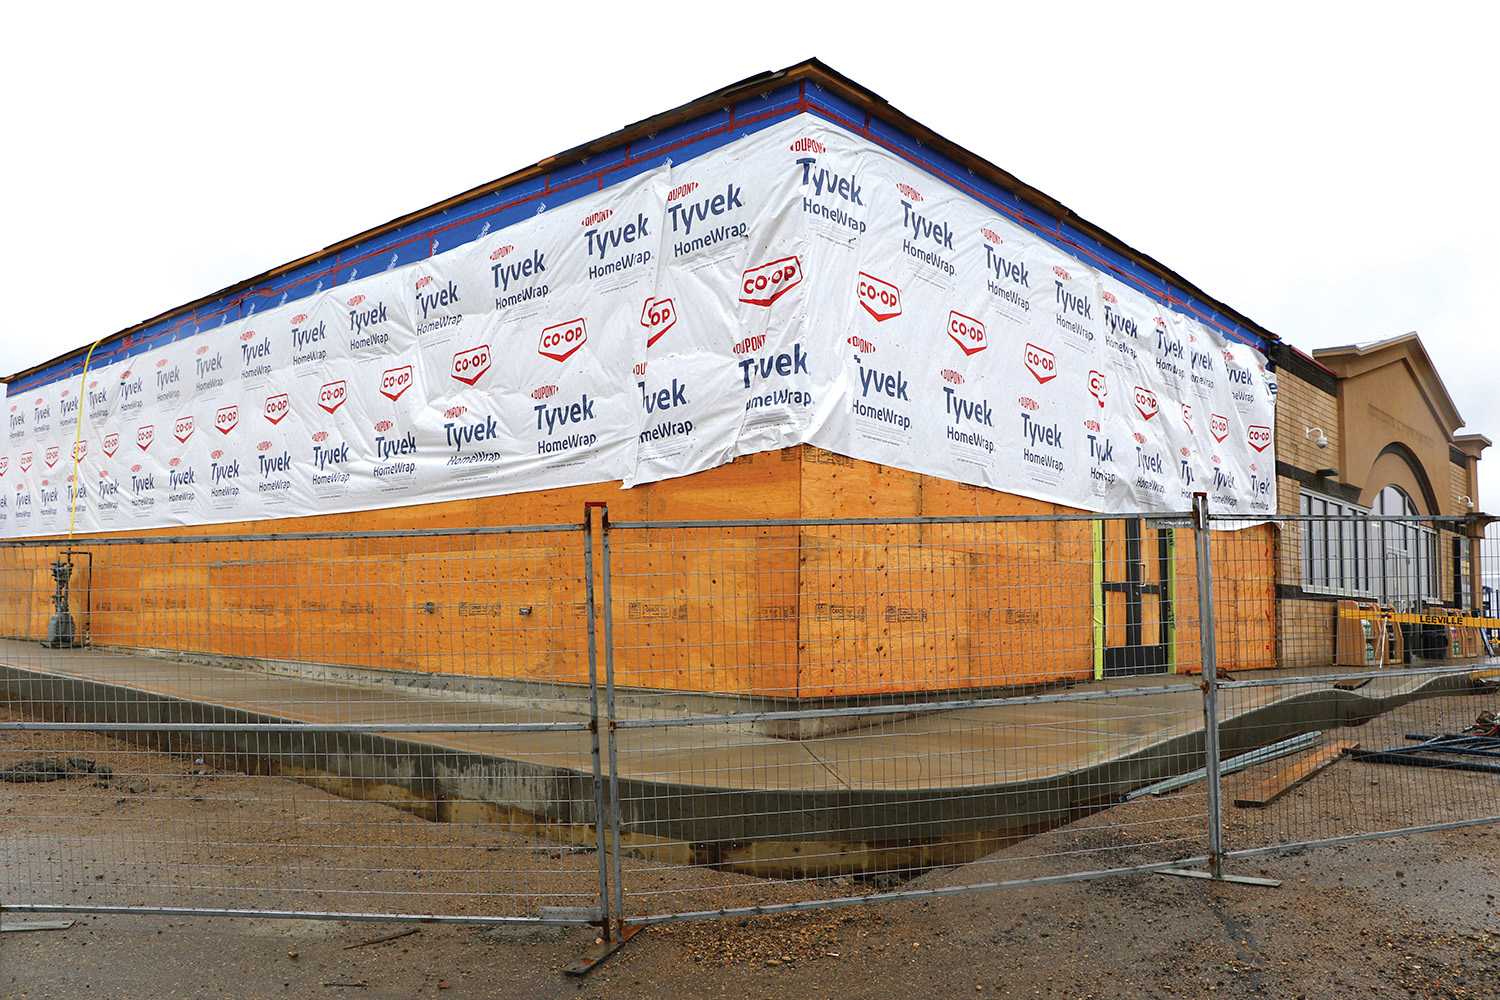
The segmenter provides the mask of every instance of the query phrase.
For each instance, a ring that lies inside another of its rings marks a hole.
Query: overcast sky
[[[716,18],[707,4],[464,4],[460,3],[19,5],[6,9],[0,55],[4,134],[0,269],[8,308],[0,322],[0,374],[16,371],[183,302],[757,72],[816,55],[943,134],[998,163],[1305,350],[1419,330],[1470,428],[1500,439],[1499,338],[1491,302],[1500,268],[1495,15],[1484,21],[1470,6],[1254,4],[1235,14],[1222,5],[1047,4],[735,5]],[[1500,449],[1489,457],[1480,504],[1500,512]]]

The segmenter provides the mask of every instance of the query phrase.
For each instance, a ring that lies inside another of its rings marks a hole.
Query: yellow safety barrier
[[[1500,618],[1470,616],[1454,612],[1426,613],[1399,613],[1383,609],[1373,610],[1354,608],[1340,609],[1339,615],[1344,618],[1378,620],[1400,623],[1439,625],[1454,627],[1500,628]]]

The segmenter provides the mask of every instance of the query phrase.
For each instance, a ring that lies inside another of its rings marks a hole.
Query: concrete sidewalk
[[[1096,700],[1008,705],[879,718],[868,727],[801,741],[776,738],[733,725],[623,729],[617,733],[621,777],[705,788],[759,790],[893,790],[993,786],[1077,774],[1203,732],[1202,697],[1197,690],[1131,695],[1144,689],[1198,684],[1197,677],[1156,675],[1104,680],[1072,689],[1120,692],[1121,697]],[[110,706],[123,690],[159,696],[175,704],[236,711],[292,722],[378,724],[385,722],[426,723],[588,722],[576,709],[576,697],[550,709],[541,694],[525,706],[470,691],[448,692],[299,678],[108,650],[48,650],[34,643],[0,639],[0,663],[10,671],[13,709],[40,717],[58,717],[60,707],[27,692],[26,678],[63,677],[101,684],[102,703],[86,706],[91,721],[110,721]],[[1415,695],[1432,682],[1431,677],[1380,677],[1356,692],[1336,692],[1326,682],[1221,691],[1220,721],[1251,720],[1280,705],[1298,702],[1301,710],[1279,712],[1262,726],[1310,729],[1348,718],[1350,704],[1371,716]],[[583,732],[399,734],[401,739],[448,749],[588,773],[591,769],[590,740]],[[1239,678],[1310,677],[1348,671],[1333,669],[1253,672]]]

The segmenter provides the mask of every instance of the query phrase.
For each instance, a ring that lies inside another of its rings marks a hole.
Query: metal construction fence
[[[1246,522],[1209,514],[1203,501],[1179,514],[614,522],[597,506],[575,524],[386,531],[147,536],[0,543],[0,906],[8,910],[280,915],[317,918],[596,925],[606,939],[655,922],[814,908],[1183,868],[1233,875],[1236,860],[1310,845],[1491,822],[1500,817],[1500,742],[1491,629],[1481,596],[1492,573],[1479,519],[1311,513]]]

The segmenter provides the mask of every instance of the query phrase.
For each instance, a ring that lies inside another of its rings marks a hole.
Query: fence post
[[[583,514],[583,563],[587,625],[587,651],[590,709],[591,762],[595,819],[601,927],[601,938],[608,943],[612,936],[606,843],[606,818],[600,744],[597,654],[597,625],[594,577],[592,510],[593,504],[585,503]]]
[[[1193,495],[1194,526],[1196,550],[1196,569],[1199,611],[1200,643],[1205,731],[1205,758],[1209,844],[1209,874],[1214,880],[1222,879],[1222,827],[1219,725],[1217,705],[1217,660],[1207,494],[1200,492]]]
[[[612,578],[610,529],[607,504],[602,507],[601,524],[602,582],[606,702],[610,816],[613,853],[613,890],[615,894],[615,916],[618,922],[618,937],[623,944],[631,935],[625,924],[623,889],[621,837],[622,816],[617,751],[614,652],[612,608]]]

